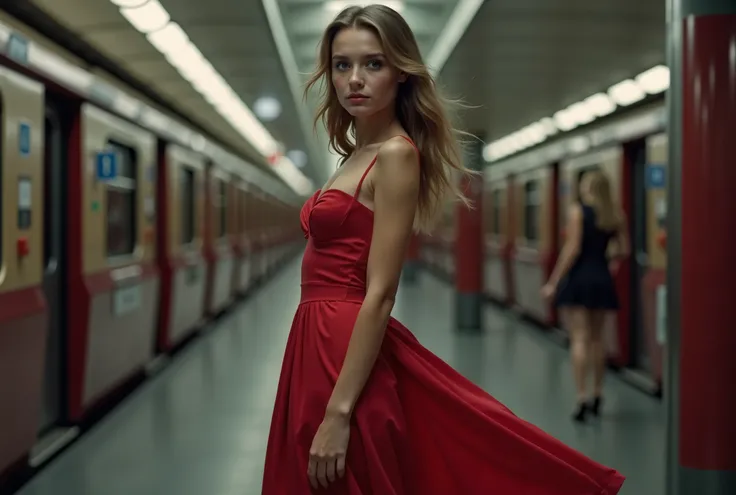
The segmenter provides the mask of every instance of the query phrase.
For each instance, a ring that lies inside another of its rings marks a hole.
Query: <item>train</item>
[[[0,190],[0,403],[0,483],[13,473],[40,465],[74,437],[101,410],[110,407],[122,388],[150,373],[155,364],[178,349],[209,322],[235,304],[303,248],[304,239],[298,220],[303,199],[267,170],[230,151],[168,113],[76,63],[60,48],[40,41],[40,37],[2,17],[0,21]]]
[[[667,212],[666,184],[668,143],[666,129],[666,108],[663,97],[614,115],[598,124],[587,126],[513,156],[485,165],[482,178],[481,221],[483,259],[479,261],[483,282],[483,296],[535,323],[564,344],[567,340],[564,322],[554,307],[542,298],[541,289],[551,273],[564,241],[567,206],[577,199],[579,180],[586,171],[595,168],[605,171],[611,180],[614,193],[626,214],[631,238],[631,255],[620,263],[614,275],[622,308],[605,323],[609,364],[634,385],[656,396],[661,395],[663,359],[666,347],[665,325],[666,269],[667,261],[665,220]],[[457,210],[462,206],[450,204],[433,232],[421,237],[420,260],[423,265],[446,280],[453,280],[455,274]]]

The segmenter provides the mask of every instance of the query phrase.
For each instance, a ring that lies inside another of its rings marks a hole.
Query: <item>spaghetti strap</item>
[[[370,171],[374,165],[377,159],[377,154],[370,163],[363,174],[358,184],[353,197],[354,200],[357,200],[358,197],[362,187],[362,185],[367,175]]]
[[[362,187],[362,185],[365,179],[377,160],[377,154],[370,163],[363,174],[356,188],[353,198],[357,200]],[[420,153],[414,142],[409,137],[402,135],[392,136],[391,140],[395,137],[399,137],[403,138],[411,144],[417,152],[418,154]]]

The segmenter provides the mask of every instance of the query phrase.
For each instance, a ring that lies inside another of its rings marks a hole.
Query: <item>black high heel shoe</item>
[[[602,397],[600,396],[595,396],[589,405],[588,408],[592,414],[596,417],[600,415],[600,410],[602,403]]]
[[[577,407],[573,415],[573,420],[577,422],[585,422],[588,411],[588,406],[587,402],[583,401],[578,403]]]

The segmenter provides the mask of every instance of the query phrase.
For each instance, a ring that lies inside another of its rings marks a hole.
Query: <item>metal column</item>
[[[483,143],[479,133],[477,138],[466,144],[465,167],[481,173],[476,176],[464,176],[461,186],[465,194],[472,202],[472,208],[467,208],[462,202],[457,206],[455,236],[455,278],[456,296],[455,313],[457,329],[463,331],[480,332],[482,328],[483,288],[483,244],[482,211],[483,181],[482,171],[484,162],[483,157]]]
[[[731,310],[736,292],[736,262],[733,256],[736,234],[734,227],[736,168],[736,138],[736,0],[668,0],[668,62],[671,72],[671,83],[668,95],[669,129],[668,232],[667,305],[668,329],[665,398],[667,413],[667,495],[724,495],[736,493],[736,393],[732,384],[736,373],[736,338]]]

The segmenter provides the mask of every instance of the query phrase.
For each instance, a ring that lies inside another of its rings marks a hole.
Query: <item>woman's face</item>
[[[402,73],[388,63],[379,39],[371,30],[363,28],[345,28],[338,33],[333,40],[331,65],[332,81],[340,104],[354,117],[367,117],[394,105],[399,83],[407,79]]]

